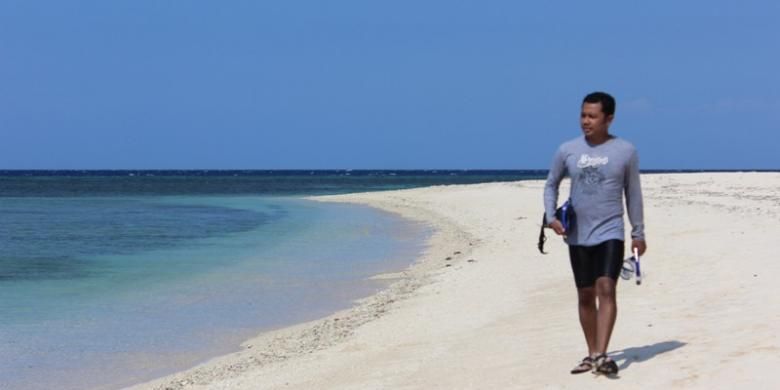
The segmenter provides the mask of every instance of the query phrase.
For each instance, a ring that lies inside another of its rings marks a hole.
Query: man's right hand
[[[563,236],[567,235],[566,234],[566,231],[562,224],[559,220],[556,219],[548,225],[550,228],[554,230],[556,234]]]

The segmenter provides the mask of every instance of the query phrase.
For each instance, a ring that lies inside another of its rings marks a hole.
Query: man
[[[588,354],[570,373],[575,374],[589,371],[609,375],[616,375],[619,367],[606,353],[616,318],[617,310],[615,289],[624,258],[623,194],[631,225],[632,249],[636,248],[641,256],[646,250],[643,219],[643,205],[640,182],[637,151],[631,143],[609,134],[608,129],[614,118],[615,102],[614,97],[602,92],[594,92],[585,97],[581,106],[580,125],[584,135],[561,145],[555,154],[545,187],[544,202],[548,226],[564,238],[569,247],[569,254],[578,294],[579,317],[588,348]],[[560,182],[567,174],[571,179],[570,201],[576,215],[575,223],[567,231],[555,215]]]

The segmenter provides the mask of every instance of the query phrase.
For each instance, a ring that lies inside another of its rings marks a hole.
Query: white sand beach
[[[393,275],[378,276],[395,280],[387,290],[356,303],[353,308],[313,322],[266,333],[244,343],[241,351],[211,360],[193,369],[133,387],[139,389],[572,389],[604,388],[637,389],[674,388],[687,389],[780,388],[780,378],[771,371],[780,366],[780,282],[780,263],[774,243],[780,233],[780,173],[705,173],[697,174],[642,174],[648,251],[642,259],[645,280],[641,286],[621,280],[618,285],[618,318],[609,351],[622,369],[617,380],[588,373],[573,376],[568,372],[587,352],[577,317],[575,288],[564,243],[548,231],[547,255],[539,254],[536,245],[542,213],[542,181],[451,186],[321,197],[322,201],[363,203],[429,224],[436,230],[423,256],[409,270]]]

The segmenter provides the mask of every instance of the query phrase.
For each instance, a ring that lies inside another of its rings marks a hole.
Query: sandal
[[[581,362],[571,370],[571,374],[578,374],[590,371],[593,369],[594,365],[594,360],[590,356],[586,356],[588,357],[583,358]]]
[[[596,367],[594,371],[595,373],[609,376],[613,376],[618,374],[619,369],[617,363],[604,353],[599,355],[595,359],[595,365]]]

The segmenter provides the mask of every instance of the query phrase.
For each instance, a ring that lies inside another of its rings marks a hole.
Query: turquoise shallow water
[[[188,367],[209,357],[236,349],[240,342],[262,330],[314,319],[350,305],[353,299],[373,293],[383,286],[366,278],[380,272],[404,268],[413,261],[429,234],[426,228],[373,209],[352,205],[320,203],[289,197],[238,195],[197,195],[5,197],[1,203],[0,242],[3,248],[0,270],[0,388],[37,389],[117,388]]]

